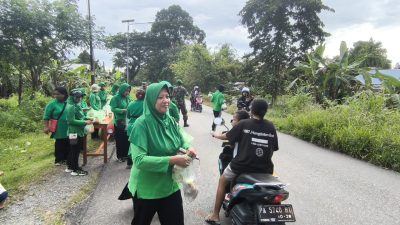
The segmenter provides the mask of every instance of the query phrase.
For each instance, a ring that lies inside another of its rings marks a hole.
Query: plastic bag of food
[[[90,125],[86,125],[84,129],[86,133],[93,133],[95,130],[93,124],[88,124]]]
[[[186,157],[190,158],[191,161],[189,165],[185,168],[175,165],[173,169],[173,178],[179,183],[180,183],[185,199],[192,201],[197,197],[199,191],[196,182],[196,177],[195,168],[194,164],[193,159],[186,155]]]

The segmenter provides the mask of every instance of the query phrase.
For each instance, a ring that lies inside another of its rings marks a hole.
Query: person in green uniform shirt
[[[92,109],[97,110],[97,111],[101,109],[101,100],[99,96],[99,92],[100,88],[97,84],[93,84],[91,87],[91,91],[89,99],[90,104]]]
[[[133,129],[134,131],[130,137],[132,157],[135,168],[131,172],[128,187],[134,198],[134,217],[131,224],[138,225],[150,225],[154,214],[158,214],[161,225],[184,225],[184,218],[182,200],[179,184],[172,178],[172,171],[174,164],[186,168],[190,163],[190,157],[196,157],[195,150],[185,141],[180,131],[180,127],[168,113],[170,101],[167,84],[161,82],[152,84],[147,87],[143,108],[144,110],[143,115],[136,120]],[[188,155],[177,155],[180,148],[184,148],[188,150]]]
[[[79,165],[79,155],[83,147],[83,140],[86,134],[85,129],[84,129],[86,125],[94,124],[91,120],[87,120],[85,116],[81,107],[80,102],[82,100],[83,94],[79,89],[72,90],[69,98],[68,99],[68,104],[66,109],[68,126],[69,126],[68,131],[70,146],[70,150],[67,162],[67,166],[66,172],[70,172],[74,176],[83,176],[88,174],[88,172],[83,170]]]
[[[130,84],[124,83],[120,87],[117,95],[115,95],[110,102],[111,110],[114,114],[115,137],[117,157],[119,162],[124,162],[127,158],[129,147],[129,143],[127,131],[126,132],[127,127],[126,120],[127,108],[130,102],[129,94],[131,90]]]
[[[99,95],[99,91],[100,89],[99,85],[95,84],[94,83],[91,87],[91,93],[89,99],[90,104],[92,109],[97,111],[101,110],[101,100]],[[92,133],[91,134],[91,138],[94,139],[98,139],[99,137],[99,130],[98,128],[93,130],[95,131]]]
[[[221,116],[222,106],[223,105],[225,101],[224,97],[223,92],[225,88],[221,83],[217,88],[217,91],[212,94],[211,100],[213,107],[213,113],[215,118],[219,117]],[[213,120],[212,127],[212,131],[215,131],[216,127]]]
[[[49,122],[51,119],[58,120],[57,125],[56,132],[51,134],[51,138],[55,139],[55,165],[58,166],[62,164],[66,164],[67,159],[69,151],[69,144],[67,132],[68,128],[66,115],[65,110],[67,102],[68,97],[68,93],[65,87],[56,87],[53,93],[54,99],[49,102],[46,107],[43,118],[44,122],[44,133],[48,134],[50,133],[49,128]]]
[[[100,88],[100,90],[98,94],[100,98],[101,102],[101,108],[102,110],[105,105],[106,105],[107,101],[107,95],[108,95],[106,90],[105,87],[106,89],[106,84],[104,82],[100,82],[99,84]]]
[[[180,117],[179,109],[176,103],[175,99],[173,99],[173,96],[170,96],[170,101],[169,112],[170,116],[172,116],[175,120],[178,124],[179,123]],[[166,81],[162,81],[164,82],[168,85],[169,93],[173,93],[173,91],[175,87],[168,82]]]
[[[129,120],[128,124],[128,128],[127,131],[128,137],[131,135],[132,129],[135,122],[143,113],[143,103],[145,95],[145,91],[141,89],[138,89],[136,93],[136,101],[133,101],[129,103],[127,111],[127,119]],[[128,150],[128,154],[127,167],[128,168],[130,169],[133,163],[132,162],[131,158],[129,157],[130,153]]]
[[[111,91],[112,96],[116,96],[114,95],[118,94],[119,86],[118,84],[113,84]]]
[[[78,89],[82,92],[83,96],[82,99],[80,103],[82,109],[84,112],[85,117],[87,115],[87,111],[88,111],[92,108],[88,106],[86,99],[86,88],[80,88]]]

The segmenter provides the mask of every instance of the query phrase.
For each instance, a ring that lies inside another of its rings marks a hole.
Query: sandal
[[[211,220],[208,216],[205,220],[206,223],[212,225],[220,225],[220,221],[217,221]]]

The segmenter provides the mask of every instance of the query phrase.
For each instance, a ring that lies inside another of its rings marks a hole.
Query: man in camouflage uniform
[[[179,111],[181,111],[183,116],[184,123],[184,127],[188,127],[189,125],[187,122],[188,119],[186,106],[185,103],[185,96],[188,96],[189,94],[185,88],[181,85],[183,84],[181,80],[178,80],[177,83],[177,87],[174,88],[173,93],[173,97],[175,100],[177,104]]]

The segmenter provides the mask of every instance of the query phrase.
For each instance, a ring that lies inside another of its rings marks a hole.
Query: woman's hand
[[[87,120],[85,121],[86,125],[94,124],[93,123],[93,121],[91,120]]]
[[[187,151],[187,155],[192,158],[196,158],[197,154],[196,150],[192,147],[190,147]]]
[[[169,164],[172,165],[177,165],[184,168],[188,166],[189,166],[189,165],[191,161],[190,157],[188,157],[185,155],[175,155],[177,156],[172,156],[170,159]]]

